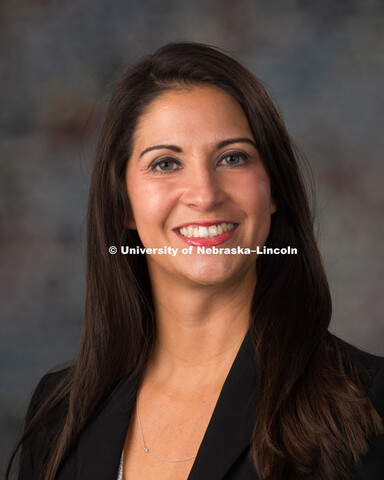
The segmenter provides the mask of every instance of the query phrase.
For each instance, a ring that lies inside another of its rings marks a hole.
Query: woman
[[[379,479],[384,471],[384,359],[358,350],[327,332],[332,312],[329,289],[314,236],[309,206],[292,144],[282,121],[258,79],[236,61],[214,48],[190,42],[167,45],[132,67],[122,78],[113,94],[102,128],[90,191],[87,238],[87,295],[82,337],[76,365],[44,376],[34,393],[27,415],[25,432],[21,440],[20,479],[198,479],[324,479]],[[120,247],[153,249],[144,254],[123,254]],[[291,248],[292,254],[264,254],[263,246],[273,249]]]

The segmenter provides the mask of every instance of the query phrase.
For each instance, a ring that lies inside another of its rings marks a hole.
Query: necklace
[[[139,428],[142,440],[144,452],[150,455],[155,458],[165,461],[172,462],[182,462],[190,460],[196,458],[196,455],[194,456],[178,460],[164,458],[151,453],[145,443],[140,419],[139,415],[138,404],[138,400],[136,403],[136,411]]]

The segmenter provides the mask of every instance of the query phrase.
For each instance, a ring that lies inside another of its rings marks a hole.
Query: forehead
[[[134,136],[134,143],[137,148],[162,141],[180,141],[198,143],[211,143],[219,141],[226,137],[242,136],[247,135],[253,137],[246,115],[237,101],[227,92],[217,87],[201,85],[184,88],[177,88],[164,92],[149,104],[139,119]]]

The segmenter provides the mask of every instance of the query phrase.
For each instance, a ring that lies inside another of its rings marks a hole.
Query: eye
[[[239,152],[232,152],[224,154],[220,159],[219,162],[224,162],[224,166],[228,166],[229,167],[233,166],[234,167],[242,165],[248,162],[248,157],[245,153]]]
[[[155,172],[160,173],[170,173],[175,171],[179,169],[178,168],[174,168],[175,165],[180,165],[179,162],[174,159],[170,158],[163,158],[154,162],[150,165],[150,169]]]

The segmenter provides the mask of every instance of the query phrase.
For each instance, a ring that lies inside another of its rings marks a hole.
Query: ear
[[[124,221],[124,225],[127,229],[136,230],[137,230],[137,228],[135,220],[132,214],[128,214],[125,219]]]
[[[271,215],[276,212],[278,208],[277,207],[277,203],[272,196],[271,202],[271,206],[270,211]]]

